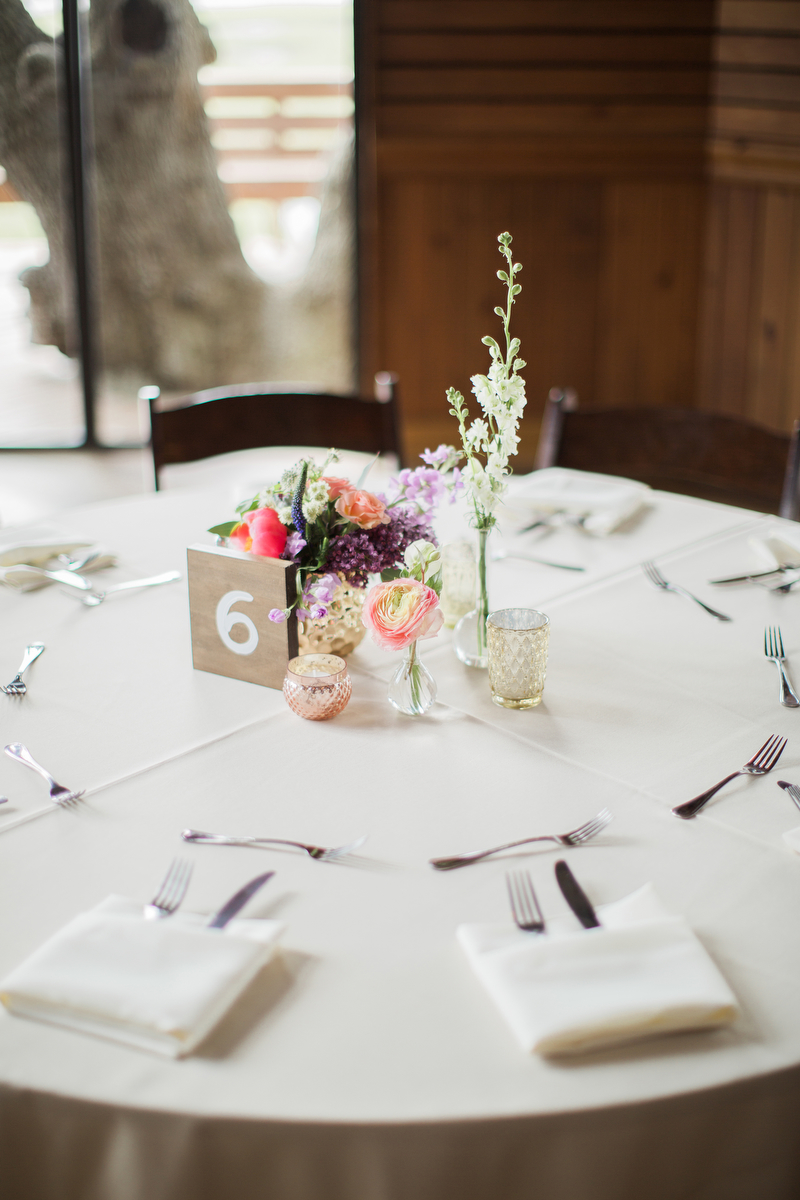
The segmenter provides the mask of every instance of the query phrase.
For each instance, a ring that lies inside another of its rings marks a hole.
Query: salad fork
[[[545,924],[532,883],[529,871],[520,871],[506,873],[506,882],[511,910],[514,921],[521,931],[540,933],[544,932]]]
[[[741,774],[762,775],[769,773],[777,763],[785,747],[787,739],[773,734],[757,752],[741,769],[730,774],[717,784],[695,798],[672,809],[673,814],[685,819],[693,818],[721,788]]]
[[[504,850],[539,841],[552,841],[563,846],[575,846],[580,845],[594,837],[604,829],[612,819],[612,815],[606,807],[598,815],[572,831],[559,835],[542,835],[511,842],[484,851],[468,852],[460,855],[429,860],[431,866],[439,870],[448,870],[468,865]]]
[[[667,581],[652,561],[642,562],[642,567],[649,581],[655,586],[663,590],[674,592],[692,600],[712,616],[721,621],[732,621],[731,617],[712,608],[687,590],[680,586],[672,584]]]
[[[764,643],[764,652],[768,660],[774,662],[778,668],[780,680],[779,693],[779,701],[782,706],[793,708],[800,707],[800,702],[789,681],[784,666],[786,660],[780,627],[770,627],[765,628]]]
[[[8,685],[0,687],[0,691],[8,695],[24,695],[27,691],[26,683],[22,680],[22,676],[28,668],[45,649],[44,643],[33,643],[27,647],[21,664],[15,677]]]
[[[40,774],[50,784],[50,797],[56,803],[63,806],[73,805],[85,794],[85,789],[80,791],[73,791],[57,783],[45,769],[33,759],[26,747],[20,743],[12,743],[4,747],[5,753],[19,762]]]
[[[166,875],[151,902],[144,907],[144,919],[151,920],[161,919],[172,915],[178,908],[184,899],[192,874],[193,864],[184,859],[174,858],[171,863]]]
[[[186,828],[181,834],[184,841],[222,845],[238,846],[284,845],[304,850],[311,858],[323,861],[334,861],[343,857],[352,852],[366,842],[366,834],[350,843],[332,848],[326,848],[293,840],[272,838],[240,837],[209,833]]]

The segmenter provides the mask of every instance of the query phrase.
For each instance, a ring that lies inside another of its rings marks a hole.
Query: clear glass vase
[[[463,616],[455,626],[454,635],[454,647],[459,660],[468,666],[480,669],[488,669],[488,651],[486,623],[489,611],[487,580],[487,546],[489,529],[479,529],[478,534],[477,595],[475,608]]]
[[[397,710],[405,714],[414,716],[423,714],[429,710],[436,700],[437,690],[436,684],[432,676],[419,658],[416,641],[412,641],[406,649],[403,660],[389,682],[388,699]]]

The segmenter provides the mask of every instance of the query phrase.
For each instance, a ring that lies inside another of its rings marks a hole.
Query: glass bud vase
[[[411,716],[422,715],[430,709],[436,700],[437,690],[436,684],[432,676],[419,658],[416,641],[412,641],[406,648],[402,662],[390,680],[388,692],[388,700],[398,711]]]
[[[463,616],[455,626],[454,635],[454,645],[457,656],[462,663],[473,668],[488,669],[488,651],[486,623],[489,613],[489,607],[487,581],[487,546],[489,529],[479,529],[478,534],[477,595],[475,608]]]

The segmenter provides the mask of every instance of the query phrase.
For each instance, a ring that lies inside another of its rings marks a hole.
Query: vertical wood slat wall
[[[444,393],[450,384],[468,393],[470,375],[488,366],[481,335],[499,332],[493,306],[502,301],[496,235],[511,230],[524,288],[515,311],[515,332],[522,338],[529,400],[518,467],[530,468],[543,400],[553,384],[574,386],[585,404],[702,407],[746,416],[773,428],[786,429],[800,412],[800,0],[360,0],[359,27],[362,211],[362,369],[365,382],[376,368],[399,372],[408,455],[455,436]]]

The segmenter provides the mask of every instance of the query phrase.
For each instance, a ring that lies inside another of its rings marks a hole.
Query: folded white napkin
[[[795,535],[784,527],[772,527],[767,530],[766,534],[749,538],[749,543],[757,552],[768,568],[775,565],[793,568],[800,568],[800,531]]]
[[[520,932],[515,926],[464,925],[456,933],[470,963],[524,1049],[550,1056],[574,1054],[670,1032],[714,1027],[731,1023],[739,1013],[734,995],[692,931],[682,919],[668,913],[649,884],[622,900],[598,909],[601,928],[578,931],[556,929],[543,935]]]
[[[24,564],[44,567],[59,554],[72,554],[77,551],[87,549],[94,544],[93,540],[75,536],[71,537],[49,526],[42,525],[28,529],[23,533],[12,529],[4,530],[0,536],[0,568]],[[25,591],[51,586],[51,581],[32,572],[28,573],[21,569],[0,580],[8,586]],[[103,554],[91,562],[85,571],[92,571],[116,564],[116,557],[112,554]]]
[[[784,841],[790,849],[799,854],[800,854],[800,827],[795,828],[782,834],[782,836]]]
[[[165,920],[144,920],[142,905],[120,896],[111,896],[91,910],[75,917],[0,983],[0,998],[10,1013],[104,1037],[173,1058],[186,1056],[213,1028],[271,956],[284,926],[278,921],[235,919],[222,931],[207,928],[207,919],[196,914],[177,914]]]
[[[583,518],[582,526],[588,533],[604,536],[612,532],[650,502],[651,489],[645,484],[620,477],[610,476],[557,467],[536,470],[529,475],[511,477],[503,508],[513,524],[522,525],[537,513],[560,512]]]

